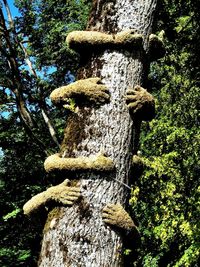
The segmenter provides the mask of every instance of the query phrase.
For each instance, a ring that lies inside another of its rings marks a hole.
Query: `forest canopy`
[[[44,222],[43,218],[33,221],[23,215],[22,208],[25,202],[32,196],[40,192],[54,182],[54,177],[45,173],[43,169],[43,163],[46,156],[57,151],[61,140],[66,119],[68,112],[56,109],[51,103],[49,97],[51,91],[59,86],[65,85],[75,80],[79,62],[79,56],[67,47],[65,40],[68,33],[73,30],[80,30],[85,29],[91,4],[90,0],[81,0],[59,1],[50,0],[42,1],[16,0],[15,5],[19,12],[14,18],[6,0],[0,0],[0,121],[0,190],[1,194],[0,205],[1,235],[0,262],[2,267],[13,266],[35,266],[40,248],[42,229]],[[166,0],[159,1],[153,32],[162,36],[166,49],[165,57],[156,62],[151,63],[148,81],[149,89],[156,99],[156,118],[150,122],[143,122],[140,141],[140,150],[145,166],[143,174],[134,181],[130,201],[130,207],[138,224],[141,237],[141,244],[132,260],[134,266],[156,267],[161,266],[198,266],[200,246],[199,203],[200,188],[199,183],[200,165],[199,167],[200,125],[199,103],[200,77],[199,51],[200,43],[200,13],[197,1]]]

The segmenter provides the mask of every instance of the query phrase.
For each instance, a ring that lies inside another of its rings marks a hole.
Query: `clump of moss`
[[[155,102],[153,97],[150,93],[146,92],[148,91],[138,85],[133,88],[134,89],[129,89],[127,90],[126,101],[127,104],[131,114],[132,115],[138,120],[143,121],[149,121],[153,119],[155,115]]]
[[[66,41],[71,49],[79,46],[84,46],[84,47],[97,45],[96,46],[104,44],[112,44],[113,42],[113,35],[111,35],[104,33],[96,31],[74,31],[69,33],[66,39]]]
[[[141,157],[137,155],[134,155],[132,159],[132,166],[142,166],[140,167],[144,166],[144,163]]]
[[[40,193],[35,196],[33,196],[28,202],[27,201],[23,207],[23,210],[25,215],[29,215],[37,210],[43,205],[45,205],[47,200],[46,195],[46,191]]]
[[[52,226],[52,220],[53,222],[53,219],[56,224],[56,220],[60,218],[64,212],[62,211],[64,210],[58,207],[55,208],[49,212],[45,225],[43,231],[43,236]],[[55,227],[55,224],[54,225]]]
[[[114,49],[127,48],[142,47],[143,39],[142,35],[137,33],[136,32],[135,30],[131,29],[129,30],[125,30],[119,33],[115,34],[108,34],[100,32],[94,31],[74,31],[68,34],[66,41],[68,43],[69,47],[75,50],[80,52],[82,50],[89,49],[93,49],[94,51],[101,48],[106,49],[112,48]]]
[[[51,156],[50,156],[46,159],[44,163],[44,167],[47,172],[56,171],[54,170],[67,171],[88,171],[86,170],[95,171],[112,171],[114,168],[113,160],[100,154],[98,154],[94,156],[87,157],[69,158],[62,158],[58,155],[60,154],[55,154]]]
[[[68,154],[71,157],[75,156],[74,155],[74,151],[76,151],[79,144],[84,140],[86,136],[85,129],[85,125],[87,125],[88,117],[90,113],[90,110],[86,109],[82,109],[77,113],[69,113],[67,120],[67,123],[64,132],[64,137],[61,145],[61,149],[60,153],[62,156],[63,152],[67,158]]]
[[[117,204],[108,204],[107,206],[103,208],[102,213],[102,217],[104,222],[111,225],[116,226],[125,230],[129,230],[129,231],[135,228],[137,228],[136,227],[132,219],[129,215],[119,203]]]
[[[164,57],[166,51],[165,50],[164,44],[162,40],[157,35],[153,34],[152,33],[149,37],[149,57],[150,61],[154,61],[163,57]]]
[[[80,188],[78,185],[74,186],[70,186],[69,184],[69,180],[67,179],[62,183],[58,185],[54,186],[53,186],[31,198],[23,207],[24,214],[29,215],[37,210],[42,206],[43,206],[47,205],[50,201],[54,200],[55,202],[64,204],[65,205],[73,205],[76,200],[80,197]]]
[[[138,47],[142,46],[143,40],[143,38],[141,34],[138,34],[134,29],[132,30],[125,30],[118,33],[114,36],[114,43],[120,47]]]
[[[108,103],[110,98],[108,90],[106,86],[101,83],[101,79],[99,78],[87,78],[89,79],[85,79],[79,80],[71,84],[55,89],[50,95],[50,97],[53,103],[59,105],[63,105],[67,103],[69,104],[71,99],[73,99],[77,105],[83,105],[83,103],[90,103],[101,104]]]
[[[142,175],[144,168],[144,162],[140,156],[136,155],[134,155],[132,159],[132,166],[134,177],[136,176],[138,177]]]

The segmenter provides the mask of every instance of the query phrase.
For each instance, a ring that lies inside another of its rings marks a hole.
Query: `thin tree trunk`
[[[99,55],[93,55],[87,65],[80,69],[79,78],[101,77],[103,83],[108,87],[110,94],[110,103],[97,108],[82,107],[71,119],[72,123],[68,122],[63,142],[62,155],[69,157],[78,157],[83,156],[88,157],[95,154],[102,153],[113,160],[116,170],[111,172],[99,172],[77,173],[72,177],[80,181],[82,198],[77,204],[69,208],[62,207],[55,212],[50,214],[44,231],[44,235],[39,263],[39,267],[61,267],[68,266],[73,267],[78,266],[92,267],[123,266],[123,241],[121,232],[105,224],[102,219],[102,209],[109,203],[119,203],[125,208],[129,191],[123,184],[131,184],[130,176],[134,179],[135,174],[131,175],[131,165],[134,148],[134,140],[135,136],[134,123],[125,102],[125,97],[128,87],[132,88],[136,85],[142,85],[147,66],[146,64],[145,51],[147,47],[147,38],[151,31],[153,16],[156,6],[156,0],[121,0],[111,1],[95,0],[89,23],[88,29],[111,33],[115,33],[127,29],[135,29],[144,36],[144,47],[133,51],[107,49]],[[79,138],[75,139],[69,127],[74,128],[74,135],[79,134]]]
[[[24,54],[25,60],[30,71],[33,76],[38,80],[38,76],[33,66],[26,49],[22,42],[18,40],[17,35],[17,34],[14,27],[14,23],[10,9],[7,0],[3,0],[7,14],[9,23],[10,30],[12,29],[13,32],[15,36],[15,40],[17,44],[22,50]],[[18,89],[21,87],[23,87],[22,82],[21,84],[20,74],[18,74],[18,80],[19,88],[14,90],[12,91],[15,93],[17,102],[18,109],[22,119],[26,124],[30,129],[30,127],[34,128],[31,117],[25,105],[20,89]],[[46,110],[46,104],[45,100],[43,100],[38,103],[45,123],[48,129],[52,139],[60,149],[60,145],[58,140],[56,136],[56,132],[54,128],[53,124],[50,119]],[[4,29],[4,35],[8,34],[7,35],[7,44],[9,44],[9,48],[10,52],[13,51],[12,55],[14,52],[11,45],[9,41],[9,34],[7,30],[5,22],[3,23]],[[16,73],[17,73],[18,66],[15,58],[13,58],[13,61],[15,61],[15,68],[11,66],[13,72],[14,68]],[[10,61],[8,53],[7,55],[8,61]],[[2,19],[3,21],[3,13],[1,13]],[[40,87],[39,90],[41,90]]]

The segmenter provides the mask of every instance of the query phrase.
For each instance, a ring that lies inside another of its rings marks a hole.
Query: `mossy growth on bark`
[[[155,116],[155,102],[153,96],[145,89],[138,85],[136,85],[133,89],[129,89],[127,90],[126,101],[127,104],[131,115],[137,120],[144,121],[148,121],[152,120]]]
[[[80,52],[83,50],[88,50],[89,52],[93,51],[96,52],[100,49],[132,49],[137,48],[141,49],[142,47],[143,41],[143,37],[142,35],[137,33],[134,29],[129,29],[120,32],[116,34],[110,34],[94,31],[74,31],[68,34],[66,41],[70,48],[76,50],[74,51]]]
[[[77,171],[92,171],[96,172],[107,171],[113,171],[115,167],[114,166],[112,159],[109,158],[101,154],[93,155],[89,157],[68,158],[61,158],[58,153],[50,156],[46,159],[44,163],[44,167],[47,172],[58,171],[74,172]]]
[[[87,125],[88,115],[89,117],[90,111],[90,110],[83,108],[77,112],[72,112],[68,115],[67,122],[64,132],[64,137],[61,145],[61,149],[60,153],[62,156],[64,152],[65,157],[73,157],[74,153],[77,149],[78,145],[84,140],[86,135],[85,132],[85,125]]]
[[[131,217],[130,216],[121,205],[121,204],[117,203],[119,204],[108,204],[107,206],[103,208],[102,213],[102,217],[104,222],[110,225],[118,227],[129,231],[135,228],[137,228],[136,227]]]
[[[23,207],[24,214],[29,215],[36,211],[41,207],[47,205],[51,201],[55,201],[56,203],[60,203],[64,205],[69,205],[69,206],[73,205],[75,201],[77,201],[80,196],[80,189],[79,185],[71,186],[70,182],[67,178],[63,183],[59,184],[60,185],[53,186],[42,192],[32,197]]]
[[[45,225],[43,231],[43,235],[51,228],[55,227],[56,225],[57,220],[61,218],[62,218],[62,214],[64,214],[64,212],[62,208],[58,207],[55,208],[49,212]]]
[[[164,44],[161,38],[160,38],[156,35],[155,34],[151,34],[149,37],[149,42],[148,49],[149,59],[150,61],[154,61],[163,57],[164,57],[166,51],[165,50]]]
[[[66,86],[63,86],[54,90],[50,95],[51,100],[54,104],[59,105],[65,105],[65,107],[70,104],[70,100],[74,100],[75,104],[78,106],[83,106],[89,104],[101,105],[109,102],[110,97],[109,94],[108,90],[106,86],[102,84],[101,79],[97,77],[98,78],[91,78],[79,80]]]

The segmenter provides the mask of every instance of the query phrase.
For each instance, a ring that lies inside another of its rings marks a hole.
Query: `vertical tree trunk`
[[[103,105],[98,108],[88,107],[82,107],[68,122],[61,152],[63,156],[76,158],[81,156],[88,157],[100,152],[113,160],[116,169],[110,173],[103,171],[96,173],[91,171],[75,173],[73,177],[80,181],[82,198],[77,204],[69,208],[61,207],[50,213],[46,224],[39,263],[40,267],[84,266],[89,267],[123,266],[123,244],[121,232],[114,229],[104,223],[101,216],[102,208],[109,203],[119,203],[125,207],[129,190],[123,184],[129,184],[131,164],[134,148],[134,122],[130,116],[125,100],[127,88],[143,84],[144,75],[147,69],[145,54],[147,47],[147,38],[151,31],[151,27],[157,0],[119,0],[113,1],[95,0],[89,23],[88,30],[95,30],[103,32],[114,33],[127,29],[135,29],[144,36],[144,46],[134,51],[108,49],[97,55],[93,54],[87,65],[80,69],[79,78],[101,77],[103,83],[108,87],[110,94],[110,103]]]

